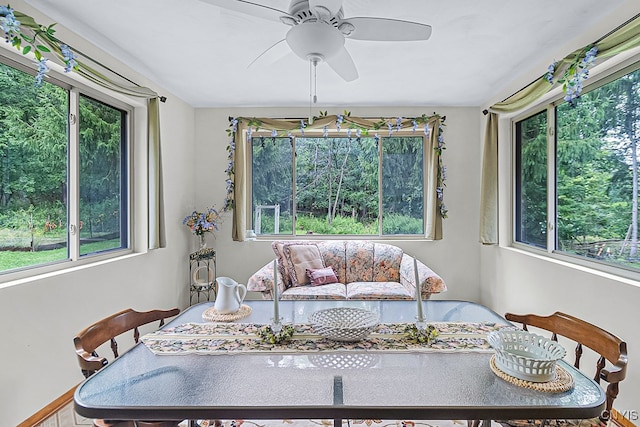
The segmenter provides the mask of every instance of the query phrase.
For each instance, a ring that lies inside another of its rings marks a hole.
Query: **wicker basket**
[[[358,341],[369,335],[373,329],[378,323],[378,315],[370,311],[364,309],[345,307],[334,308],[319,310],[313,313],[309,317],[309,321],[317,333],[330,340],[350,342]]]
[[[498,368],[505,373],[519,379],[535,382],[546,382],[555,380],[555,372],[556,362],[566,356],[566,350],[558,343],[542,336],[525,331],[504,330],[491,332],[488,336],[488,341],[496,352],[495,363]]]

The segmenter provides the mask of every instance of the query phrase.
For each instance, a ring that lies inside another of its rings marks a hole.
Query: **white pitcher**
[[[247,289],[245,285],[239,284],[234,280],[228,277],[220,277],[216,279],[218,286],[214,307],[217,312],[221,314],[227,314],[234,313],[238,311],[247,293]]]

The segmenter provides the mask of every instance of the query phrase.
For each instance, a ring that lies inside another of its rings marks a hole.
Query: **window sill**
[[[537,259],[596,276],[638,287],[640,287],[640,273],[633,271],[600,264],[558,253],[549,253],[543,250],[527,247],[523,245],[516,244],[513,246],[500,246],[501,249]]]
[[[61,275],[72,273],[86,269],[123,260],[141,255],[143,254],[129,251],[123,251],[118,255],[110,254],[108,258],[103,258],[97,259],[93,257],[71,263],[71,261],[67,261],[44,267],[27,269],[0,276],[0,289],[47,279]]]

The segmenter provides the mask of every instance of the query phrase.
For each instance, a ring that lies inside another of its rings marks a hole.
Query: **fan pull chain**
[[[313,57],[309,59],[310,67],[310,92],[309,115],[309,124],[313,124],[312,105],[317,103],[317,70],[318,58]]]

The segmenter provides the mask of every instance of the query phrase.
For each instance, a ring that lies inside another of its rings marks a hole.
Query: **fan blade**
[[[348,36],[349,38],[359,40],[384,41],[403,41],[426,40],[430,37],[432,30],[431,26],[415,22],[382,18],[360,17],[346,19],[345,21],[351,24],[356,28]]]
[[[336,54],[328,58],[325,58],[325,60],[330,67],[341,77],[348,82],[352,81],[358,78],[358,72],[354,62],[351,56],[345,47],[343,46],[341,50]]]
[[[262,63],[263,66],[271,65],[277,61],[291,52],[286,43],[281,43],[287,40],[283,39],[273,44],[264,51],[253,60],[247,67],[248,68],[252,67],[257,63]]]
[[[326,9],[330,11],[332,17],[337,15],[342,6],[342,0],[309,0],[309,10],[313,13],[318,6]]]
[[[200,0],[202,1],[224,9],[230,10],[252,16],[276,22],[281,22],[281,17],[285,17],[292,18],[289,13],[267,6],[243,0]]]

